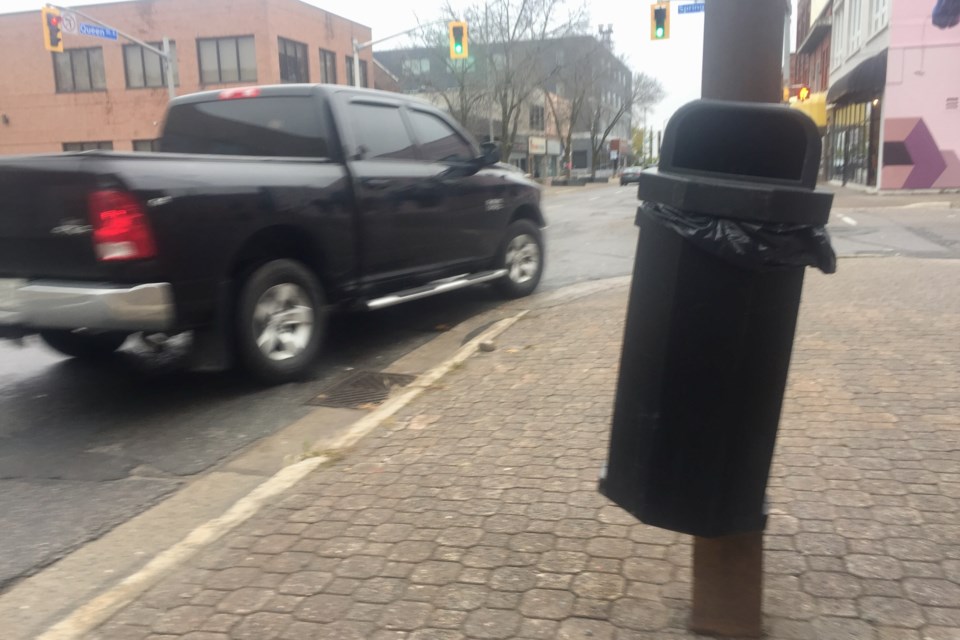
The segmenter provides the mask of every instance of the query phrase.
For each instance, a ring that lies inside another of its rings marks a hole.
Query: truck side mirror
[[[495,143],[489,142],[481,143],[481,161],[483,166],[490,166],[500,162],[500,157],[499,146]]]

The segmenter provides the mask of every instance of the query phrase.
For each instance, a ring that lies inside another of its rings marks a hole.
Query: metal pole
[[[488,135],[490,143],[494,143],[495,138],[494,133],[494,122],[493,115],[494,109],[493,94],[493,90],[490,86],[490,101],[488,111]]]
[[[726,0],[722,3],[706,3],[702,77],[702,97],[711,99],[774,103],[782,101],[785,15],[789,9],[787,0]],[[762,634],[762,569],[763,531],[713,538],[695,537],[693,547],[693,609],[690,624],[692,631],[725,636],[757,637]],[[749,25],[749,33],[745,32],[744,25]]]
[[[352,40],[353,46],[353,85],[356,87],[360,87],[360,58],[359,60],[360,46],[358,42],[355,38]]]
[[[46,5],[62,11],[60,12],[72,13],[85,19],[93,23],[117,32],[118,36],[122,37],[159,56],[167,72],[169,95],[171,99],[175,97],[175,86],[172,77],[173,62],[169,46],[169,39],[164,36],[162,49],[158,49],[137,38],[130,35],[82,12],[74,8],[69,8],[51,4]]]
[[[782,101],[782,71],[781,60],[786,2],[766,0],[726,0],[721,3],[707,3],[705,10],[704,48],[702,74],[702,97],[723,100],[777,103]],[[744,25],[749,25],[749,32],[745,31]]]
[[[648,159],[647,154],[647,149],[646,138],[649,133],[647,126],[647,111],[648,107],[644,106],[643,111],[643,134],[641,147],[641,151],[644,156],[641,161],[641,165],[644,166],[646,165]]]
[[[46,5],[64,12],[72,13],[100,26],[116,31],[118,35],[162,57],[164,56],[163,50],[152,46],[143,41],[128,34],[82,12],[75,8],[63,7],[51,4]]]
[[[492,55],[492,51],[488,51],[487,61],[486,59],[487,68],[486,72],[489,95],[490,95],[490,102],[488,112],[489,142],[494,143],[494,85]],[[489,29],[489,8],[487,4],[484,5],[484,30]],[[504,159],[503,162],[509,162],[509,159]]]
[[[352,73],[355,87],[360,87],[360,69],[359,52],[364,49],[391,39],[412,33],[420,30],[425,27],[447,22],[446,21],[436,21],[428,23],[379,39],[360,43],[356,38],[352,38],[353,54],[353,69]]]
[[[174,66],[170,46],[169,38],[165,36],[162,41],[162,44],[164,55],[162,59],[164,65],[168,88],[169,97],[172,101],[176,96],[174,73]]]

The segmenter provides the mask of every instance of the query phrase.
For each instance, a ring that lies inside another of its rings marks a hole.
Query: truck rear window
[[[318,98],[309,96],[265,97],[190,103],[175,106],[169,112],[161,141],[161,152],[229,155],[270,156],[328,158],[332,149],[325,106]]]

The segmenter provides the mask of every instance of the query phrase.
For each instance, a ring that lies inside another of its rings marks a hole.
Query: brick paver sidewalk
[[[627,289],[622,288],[529,316],[500,338],[496,352],[480,353],[334,464],[315,473],[279,501],[199,555],[102,627],[94,638],[285,639],[415,639],[494,638],[623,640],[694,637],[685,628],[690,596],[690,544],[686,537],[638,524],[596,493],[596,478],[604,460]],[[842,261],[836,276],[809,275],[770,492],[772,513],[766,537],[766,625],[770,638],[788,640],[956,640],[960,632],[960,263],[893,259]]]

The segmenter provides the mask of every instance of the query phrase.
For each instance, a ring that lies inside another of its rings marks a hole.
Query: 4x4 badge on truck
[[[93,227],[88,224],[84,224],[82,220],[75,220],[66,220],[62,221],[62,224],[51,229],[50,232],[53,235],[71,236],[88,234],[93,231]]]
[[[504,208],[504,200],[498,198],[496,199],[489,199],[485,201],[485,211],[496,211],[500,210]]]

